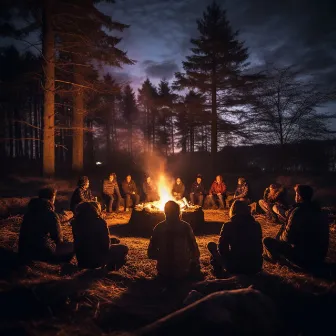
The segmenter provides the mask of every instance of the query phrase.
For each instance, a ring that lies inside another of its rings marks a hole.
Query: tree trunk
[[[74,97],[73,122],[73,133],[72,168],[73,172],[78,173],[83,172],[83,156],[84,134],[83,128],[84,124],[84,99],[83,90],[79,87],[75,86],[74,89],[75,90]],[[78,67],[76,67],[74,77],[76,84],[82,84],[82,76],[80,73],[81,69]],[[81,61],[76,61],[77,64]]]
[[[171,119],[171,136],[172,150],[172,154],[174,154],[174,118],[172,114]]]
[[[55,174],[55,145],[54,122],[54,97],[55,85],[54,40],[54,35],[52,21],[53,0],[44,0],[43,17],[43,28],[42,32],[43,40],[44,78],[44,100],[43,123],[43,174],[50,177]]]
[[[212,101],[211,104],[211,150],[212,163],[212,167],[214,170],[216,164],[217,144],[217,93],[216,72],[216,66],[214,65],[212,73],[212,78],[211,99]]]

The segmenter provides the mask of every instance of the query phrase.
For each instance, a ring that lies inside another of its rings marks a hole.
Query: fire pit
[[[166,181],[165,177],[161,176],[158,183],[158,193],[160,197],[160,201],[143,203],[136,206],[132,212],[131,217],[128,224],[135,229],[136,228],[143,232],[151,232],[154,226],[165,219],[165,217],[163,209],[166,202],[174,199],[171,193],[171,186]],[[176,202],[180,205],[183,220],[187,222],[192,226],[193,230],[197,230],[204,222],[204,213],[201,207],[190,205],[184,197],[183,199]]]
[[[146,203],[138,205],[132,212],[131,217],[129,221],[129,225],[131,225],[147,232],[149,230],[151,231],[154,227],[158,223],[165,220],[164,212],[155,206],[154,202],[152,203]],[[195,231],[204,223],[204,213],[201,207],[197,206],[190,206],[187,208],[182,209],[182,220],[188,222]]]

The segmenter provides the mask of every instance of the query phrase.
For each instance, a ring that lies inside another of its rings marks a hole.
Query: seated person
[[[69,262],[73,256],[73,243],[64,242],[59,218],[55,211],[54,203],[56,196],[56,190],[52,188],[44,188],[39,191],[39,198],[34,198],[29,202],[27,211],[23,219],[20,230],[18,252],[23,261],[39,260],[54,263]]]
[[[191,274],[199,271],[199,261],[200,253],[198,247],[192,228],[188,223],[181,220],[180,213],[180,207],[175,201],[168,201],[165,205],[164,211],[165,213],[166,219],[155,227],[148,247],[148,257],[151,259],[157,260],[157,268],[158,274],[166,278],[173,279],[179,279],[184,278]]]
[[[184,197],[185,187],[181,180],[182,179],[178,177],[175,182],[172,188],[172,194],[176,201],[180,200]]]
[[[115,173],[109,173],[109,178],[104,180],[103,183],[103,190],[102,192],[103,196],[103,200],[106,206],[106,211],[110,213],[114,210],[112,208],[114,200],[116,200],[116,212],[118,212],[120,206],[121,196],[118,184]]]
[[[202,182],[202,175],[198,174],[196,178],[196,181],[192,184],[190,196],[190,200],[193,205],[196,205],[203,206],[204,193],[205,195],[206,193],[206,191]]]
[[[153,183],[150,176],[148,176],[143,184],[143,189],[145,196],[145,202],[152,202],[157,201],[160,199],[157,191],[157,187],[154,182]]]
[[[327,254],[329,241],[329,226],[327,220],[319,207],[316,203],[312,202],[313,190],[309,185],[297,185],[295,189],[296,194],[295,199],[296,204],[289,210],[286,224],[280,230],[276,238],[266,237],[264,240],[264,245],[266,249],[266,257],[274,261],[284,258],[289,260],[303,267],[309,268],[314,267],[323,262]]]
[[[127,175],[126,179],[123,181],[122,186],[123,191],[125,195],[125,210],[128,211],[131,206],[131,201],[132,201],[134,206],[137,206],[135,205],[139,204],[140,198],[139,194],[138,194],[136,185],[134,181],[132,180],[131,175]]]
[[[225,208],[224,202],[226,198],[226,187],[225,183],[224,183],[221,175],[217,175],[215,180],[212,184],[209,193],[209,206],[210,206],[214,207],[217,200],[218,201],[220,210]]]
[[[250,204],[251,200],[250,197],[250,193],[249,186],[245,178],[241,177],[238,180],[238,182],[236,190],[233,196],[231,196],[231,195],[227,197],[227,201],[229,204],[236,200],[242,200],[246,202],[248,204]]]
[[[285,214],[288,207],[286,199],[286,193],[285,189],[281,186],[277,184],[271,184],[267,189],[266,187],[264,194],[263,199],[258,202],[260,207],[266,214],[269,219],[273,220],[277,220],[277,216],[282,222],[286,222],[286,216]]]
[[[262,268],[263,260],[262,255],[263,251],[262,238],[262,232],[260,224],[254,220],[253,216],[250,213],[250,209],[246,202],[241,200],[236,200],[232,205],[229,212],[230,221],[225,223],[224,224],[221,231],[218,245],[213,242],[208,243],[208,248],[211,254],[211,263],[213,264],[215,271],[221,271],[223,267],[229,272],[232,273],[251,274],[259,272]]]
[[[85,268],[92,269],[106,266],[109,269],[114,270],[119,268],[125,264],[128,251],[128,247],[120,244],[111,244],[108,227],[106,221],[101,216],[101,208],[99,203],[95,202],[85,202],[78,205],[76,209],[75,216],[72,222],[72,229],[74,240],[75,251],[79,268]],[[119,242],[119,240],[115,239],[114,240]]]
[[[89,187],[90,184],[87,176],[82,176],[79,180],[77,186],[78,186],[75,190],[71,198],[70,206],[70,210],[74,213],[77,205],[82,202],[94,201],[95,199],[92,194],[91,190]]]

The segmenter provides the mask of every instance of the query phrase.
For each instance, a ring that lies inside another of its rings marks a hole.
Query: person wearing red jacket
[[[216,200],[219,204],[219,208],[221,209],[225,209],[224,201],[226,198],[226,186],[221,175],[217,175],[215,180],[212,184],[209,193],[209,206],[216,206]]]

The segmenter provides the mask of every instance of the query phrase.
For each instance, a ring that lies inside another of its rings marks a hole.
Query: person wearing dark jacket
[[[203,205],[204,194],[206,194],[206,191],[202,182],[202,177],[199,173],[196,178],[196,181],[192,184],[190,196],[190,200],[192,204],[195,204],[201,206]]]
[[[184,196],[185,191],[185,187],[181,180],[182,179],[178,177],[175,182],[172,188],[172,194],[176,201],[181,200]]]
[[[318,204],[312,202],[313,190],[309,185],[298,185],[294,188],[296,193],[295,198],[296,204],[289,210],[286,224],[280,230],[276,238],[268,237],[264,238],[264,245],[266,249],[266,258],[277,261],[283,258],[287,259],[305,268],[313,268],[323,263],[328,251],[329,241],[329,225],[327,220]]]
[[[91,190],[89,187],[90,184],[87,176],[82,176],[78,181],[77,186],[71,198],[70,206],[70,210],[74,213],[77,205],[82,202],[94,201],[95,199],[92,194]]]
[[[131,206],[131,201],[132,201],[134,206],[137,206],[135,205],[139,204],[140,199],[135,182],[132,179],[131,175],[127,175],[126,180],[123,181],[122,186],[123,191],[125,195],[125,210],[128,211]]]
[[[56,196],[56,191],[52,188],[44,188],[39,191],[39,197],[31,200],[28,205],[28,209],[23,219],[20,229],[18,249],[19,255],[22,260],[28,262],[32,260],[38,260],[53,263],[69,262],[73,256],[73,244],[71,243],[64,242],[59,218],[55,211],[54,204]]]
[[[285,213],[288,208],[286,197],[286,189],[281,186],[276,184],[272,184],[267,188],[265,189],[263,199],[258,202],[263,211],[265,212],[269,219],[276,220],[277,218],[276,216],[283,222],[287,221]]]
[[[180,215],[180,207],[175,201],[168,201],[165,205],[164,210],[166,218],[165,220],[155,226],[148,248],[148,256],[150,259],[157,260],[157,270],[159,275],[172,280],[181,279],[193,274],[199,273],[200,267],[199,261],[200,255],[199,249],[196,240],[195,236],[191,227],[187,222],[181,220]]]
[[[259,272],[262,268],[263,260],[262,255],[263,251],[262,238],[262,232],[260,224],[254,220],[253,216],[250,213],[250,209],[246,202],[241,200],[236,200],[232,205],[229,213],[230,221],[224,224],[221,231],[218,245],[213,242],[208,243],[208,248],[211,254],[211,261],[215,269],[221,271],[223,266],[228,272],[232,273],[251,274]]]
[[[118,243],[112,245],[106,221],[101,216],[101,208],[99,203],[95,202],[85,202],[78,205],[75,213],[75,217],[71,223],[74,240],[74,244],[78,265],[80,268],[91,269],[102,267],[106,267],[109,269],[114,270],[119,268],[125,264],[128,251],[128,247],[125,245],[119,244],[120,240],[113,238],[113,241]]]
[[[209,193],[209,206],[215,206],[216,201],[218,201],[220,210],[225,208],[225,207],[224,203],[226,198],[226,187],[225,183],[224,183],[221,175],[217,175],[215,180],[212,184]]]
[[[148,176],[143,184],[143,191],[145,195],[145,202],[151,202],[158,201],[160,198],[158,194],[157,188],[156,184],[152,181],[150,176]]]
[[[105,203],[107,212],[111,213],[113,209],[112,208],[114,200],[116,200],[116,212],[118,212],[120,206],[121,196],[118,184],[115,173],[110,173],[109,178],[104,180],[103,183],[103,191],[102,191],[104,203]]]

